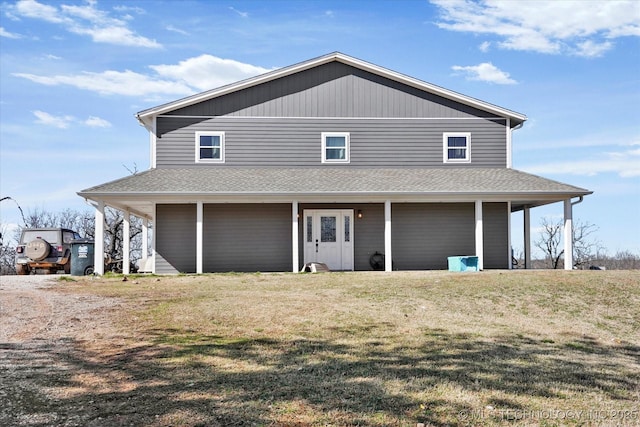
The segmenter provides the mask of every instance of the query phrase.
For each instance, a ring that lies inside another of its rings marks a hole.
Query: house
[[[144,219],[144,237],[150,220],[153,224],[151,262],[154,273],[249,271],[298,271],[307,262],[323,262],[333,270],[372,270],[373,259],[387,270],[446,269],[448,255],[478,255],[480,268],[511,269],[511,212],[524,210],[526,251],[530,248],[529,210],[536,206],[563,201],[565,209],[565,234],[571,230],[571,207],[591,191],[512,169],[512,132],[524,123],[526,116],[337,52],[139,112],[136,119],[149,130],[151,167],[146,171],[78,192],[96,207],[96,224],[102,224],[106,205]],[[102,253],[103,227],[96,227],[96,257]],[[565,244],[566,253],[572,254],[570,237]],[[569,254],[564,268],[573,267]],[[128,243],[128,222],[124,240]]]

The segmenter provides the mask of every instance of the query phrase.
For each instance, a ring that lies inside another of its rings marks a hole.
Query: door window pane
[[[313,241],[313,217],[311,216],[307,216],[307,220],[306,241],[310,243]]]
[[[344,219],[344,237],[345,235],[344,241],[346,242],[350,242],[350,216],[345,216]]]
[[[321,216],[321,242],[337,242],[336,235],[336,216]]]

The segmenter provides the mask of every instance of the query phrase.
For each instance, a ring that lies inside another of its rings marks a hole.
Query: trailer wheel
[[[25,264],[17,264],[16,267],[16,271],[17,275],[28,275],[29,273],[29,267]]]

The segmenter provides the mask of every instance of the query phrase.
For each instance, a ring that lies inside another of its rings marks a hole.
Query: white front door
[[[336,271],[353,270],[353,210],[304,210],[304,263],[315,262],[326,264],[330,269]]]

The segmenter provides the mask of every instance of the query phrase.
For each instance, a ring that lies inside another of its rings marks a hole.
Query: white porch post
[[[146,260],[148,257],[148,218],[143,218],[142,223],[142,239],[141,256],[142,260]],[[144,265],[140,266],[144,268]]]
[[[524,264],[525,269],[531,269],[531,236],[530,213],[530,207],[525,207],[523,211],[524,223],[524,260],[525,266]]]
[[[130,274],[130,219],[131,215],[129,210],[125,210],[123,213],[123,250],[122,271],[124,275]]]
[[[572,230],[572,208],[571,199],[565,199],[564,202],[564,270],[573,270],[573,253]]]
[[[392,272],[392,245],[391,236],[392,238],[391,229],[391,204],[390,200],[386,200],[384,205],[385,225],[384,231],[385,249],[385,272]]]
[[[508,252],[507,256],[508,262],[508,268],[509,270],[513,269],[513,252],[511,234],[511,201],[507,201],[507,223],[508,237],[507,235],[508,243]]]
[[[94,252],[94,273],[98,275],[104,275],[104,225],[105,221],[104,208],[104,201],[98,201],[95,207],[95,229]]]
[[[478,270],[483,270],[483,219],[482,200],[475,200],[475,243],[476,255],[478,258]]]
[[[297,273],[299,270],[299,233],[298,202],[296,201],[292,201],[292,272]]]
[[[197,202],[196,225],[196,274],[203,274],[203,204],[202,200]]]
[[[155,274],[156,272],[156,252],[157,220],[156,222],[157,214],[157,206],[154,202],[153,209],[152,223],[153,225],[153,232],[151,238],[151,246],[152,268],[152,273]]]

